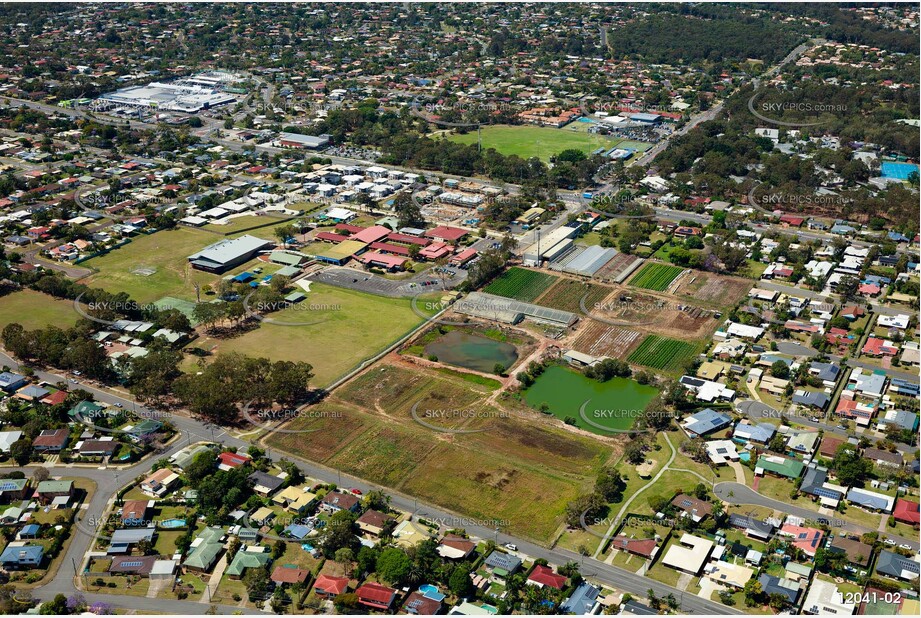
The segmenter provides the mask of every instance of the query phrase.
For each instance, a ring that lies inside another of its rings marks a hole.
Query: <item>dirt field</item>
[[[572,344],[574,350],[595,356],[602,356],[625,359],[642,338],[640,332],[633,330],[607,325],[598,321],[586,320],[587,324],[580,334]]]
[[[666,295],[655,295],[626,288],[619,287],[602,303],[596,304],[589,308],[596,317],[612,321],[627,328],[633,328],[684,339],[698,339],[708,336],[718,326],[710,311],[686,304],[686,301],[676,300]]]
[[[677,298],[691,299],[704,306],[714,308],[725,309],[733,306],[746,296],[754,284],[752,280],[697,271],[692,271],[681,278],[677,289],[674,293]]]

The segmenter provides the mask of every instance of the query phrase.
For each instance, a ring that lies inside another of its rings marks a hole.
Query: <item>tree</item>
[[[770,371],[772,376],[777,378],[784,379],[788,379],[790,375],[790,370],[788,365],[782,360],[776,360],[771,366]]]
[[[346,575],[350,576],[352,572],[352,563],[356,559],[352,549],[346,547],[340,549],[335,552],[334,557],[335,561],[343,565]]]
[[[288,240],[292,240],[297,232],[297,228],[292,224],[276,227],[273,233],[276,238],[283,243],[283,247],[286,248]]]
[[[458,598],[472,598],[476,592],[469,574],[471,566],[467,563],[461,563],[456,566],[448,580],[448,587]]]
[[[376,572],[383,579],[393,585],[401,585],[409,572],[411,565],[411,560],[403,550],[395,547],[390,547],[383,549],[376,561]]]
[[[24,466],[30,462],[32,450],[31,440],[23,437],[11,444],[9,452],[13,460],[20,466]]]
[[[399,227],[421,227],[425,225],[425,220],[422,214],[420,206],[413,200],[409,193],[404,191],[397,195],[394,199],[393,209],[397,216],[399,221]]]

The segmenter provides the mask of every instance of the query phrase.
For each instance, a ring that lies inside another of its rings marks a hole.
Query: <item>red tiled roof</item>
[[[392,602],[397,592],[394,589],[374,583],[365,583],[355,591],[361,603],[375,607],[388,608]]]
[[[543,565],[537,565],[532,572],[527,581],[536,583],[558,589],[562,589],[565,585],[567,578],[554,572],[551,568]]]
[[[271,574],[271,581],[278,583],[301,583],[306,581],[311,572],[307,570],[283,566],[277,566]],[[348,581],[346,578],[346,587]]]
[[[328,594],[341,594],[348,589],[349,579],[345,577],[335,577],[323,574],[318,576],[313,588]]]
[[[893,513],[893,517],[898,521],[915,525],[921,523],[921,517],[919,517],[919,503],[902,498],[900,498],[896,501]]]
[[[337,243],[339,243],[349,239],[350,237],[325,231],[317,233],[315,239],[322,241],[327,241]]]
[[[439,226],[425,232],[425,237],[441,239],[449,241],[458,240],[469,233],[465,230],[447,226]]]
[[[229,452],[222,452],[218,457],[221,463],[222,464],[231,467],[237,467],[246,463],[251,459],[248,456]]]
[[[617,536],[612,539],[611,548],[626,551],[630,553],[641,555],[645,557],[651,557],[657,546],[655,539],[634,539],[622,536]]]

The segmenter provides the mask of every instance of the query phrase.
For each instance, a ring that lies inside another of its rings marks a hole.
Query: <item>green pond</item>
[[[477,335],[457,330],[453,330],[426,346],[424,350],[427,356],[435,355],[440,362],[483,372],[492,373],[497,363],[501,363],[507,370],[518,359],[516,347],[508,343],[497,341]]]
[[[630,429],[639,415],[659,391],[654,387],[640,384],[631,379],[616,377],[606,382],[599,382],[561,366],[552,366],[540,375],[532,386],[525,391],[525,401],[535,409],[546,403],[551,414],[564,421],[567,416],[576,419],[576,426],[585,430],[604,435]]]

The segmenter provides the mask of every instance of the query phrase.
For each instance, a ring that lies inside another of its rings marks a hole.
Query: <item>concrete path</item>
[[[655,484],[664,473],[669,470],[669,467],[673,462],[677,455],[677,451],[670,441],[667,433],[662,433],[663,436],[671,451],[670,457],[662,468],[649,482],[634,493],[624,504],[612,522],[594,553],[593,558],[597,558],[602,549],[618,526],[621,519],[633,501],[649,487]]]
[[[214,597],[224,572],[228,565],[226,553],[225,553],[216,565],[209,579],[207,587],[199,601],[203,603],[211,603],[211,601]]]
[[[746,485],[746,479],[744,469],[739,461],[730,461],[729,465],[735,473],[736,478],[736,482],[742,485]]]

